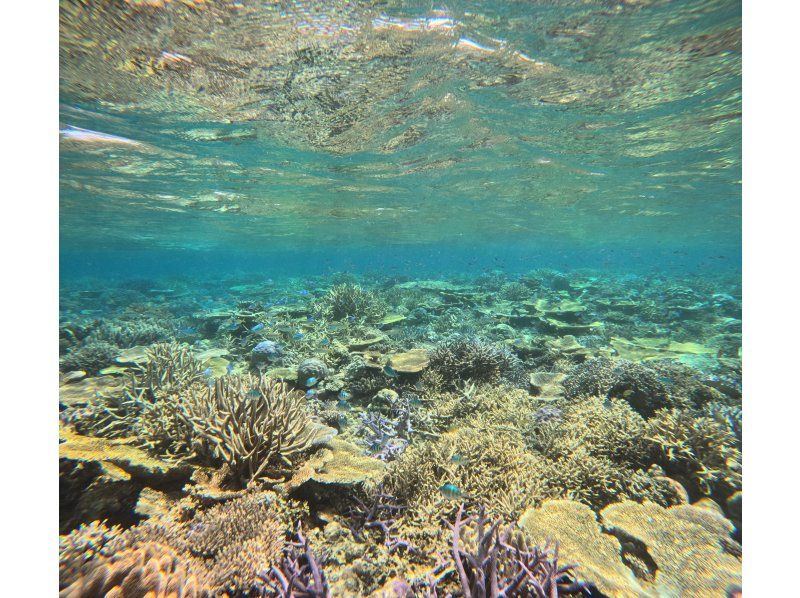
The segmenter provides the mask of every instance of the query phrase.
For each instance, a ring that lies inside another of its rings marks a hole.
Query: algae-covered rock
[[[379,327],[383,329],[389,328],[405,320],[406,316],[399,314],[394,313],[392,314],[388,314],[382,318],[378,324]]]
[[[59,402],[65,406],[73,406],[86,404],[93,399],[98,394],[113,394],[121,391],[124,385],[124,380],[115,377],[107,376],[85,378],[76,382],[66,384],[62,384],[59,388]]]
[[[402,353],[398,353],[390,355],[388,363],[392,369],[399,373],[408,373],[410,374],[422,372],[429,364],[429,359],[427,350],[419,348],[410,350]]]
[[[140,365],[149,362],[149,356],[147,353],[148,346],[134,346],[121,351],[115,360],[117,363],[124,364],[136,364]]]
[[[169,463],[153,457],[141,449],[132,444],[137,440],[133,438],[118,438],[112,439],[83,436],[66,426],[62,426],[59,431],[59,458],[65,460],[99,464],[105,472],[119,478],[130,478],[161,482],[189,477],[191,470],[188,466]]]
[[[307,485],[321,485],[327,487],[350,487],[375,484],[381,479],[387,466],[378,459],[364,455],[359,447],[347,441],[337,438],[332,438],[326,447],[322,448],[309,458],[286,484],[282,485],[283,489],[290,492]]]
[[[601,517],[605,526],[615,534],[623,538],[632,538],[639,546],[643,545],[657,567],[653,587],[655,594],[661,596],[723,597],[732,589],[741,586],[741,561],[722,547],[734,544],[729,535],[735,528],[730,521],[710,510],[689,505],[682,505],[665,508],[650,502],[641,504],[630,501],[610,505],[601,511]]]
[[[605,595],[623,598],[649,595],[631,571],[622,561],[620,542],[614,537],[603,533],[594,512],[587,506],[571,500],[550,500],[543,503],[541,507],[529,509],[520,517],[519,524],[526,532],[531,543],[559,542],[559,562],[579,564],[574,573],[580,579],[592,583]]]

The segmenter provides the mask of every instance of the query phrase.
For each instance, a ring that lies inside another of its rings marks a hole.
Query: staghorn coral
[[[154,318],[147,319],[139,318],[126,321],[121,325],[114,322],[104,322],[92,333],[91,338],[108,342],[122,348],[127,348],[142,345],[150,345],[154,343],[174,340],[174,334],[173,330]]]
[[[188,345],[170,343],[154,345],[145,351],[145,363],[134,372],[121,393],[102,394],[74,413],[67,411],[61,417],[74,424],[79,432],[105,437],[137,436],[140,444],[162,456],[178,459],[191,455],[191,432],[179,416],[179,407],[184,395],[192,389],[204,388],[206,384],[202,365],[193,355]]]
[[[451,554],[463,595],[475,598],[494,598],[520,596],[533,596],[544,597],[577,592],[584,589],[585,584],[575,582],[570,578],[576,565],[558,566],[558,546],[552,552],[546,543],[544,548],[528,546],[524,538],[520,538],[512,545],[512,525],[500,534],[501,521],[489,521],[482,507],[477,516],[464,517],[464,504],[459,507],[454,523],[448,525],[452,531]],[[472,549],[465,547],[465,536],[472,532]]]
[[[741,439],[737,438],[728,420],[713,412],[709,415],[689,409],[673,409],[661,411],[648,421],[646,437],[653,447],[660,462],[668,472],[675,472],[682,475],[692,482],[690,490],[704,495],[725,497],[742,486],[741,461]]]
[[[103,340],[88,339],[84,344],[70,350],[60,361],[60,369],[63,371],[70,371],[81,370],[85,371],[89,374],[94,375],[104,368],[112,364],[119,352],[119,348],[115,345]]]
[[[438,373],[446,386],[454,390],[459,383],[466,381],[480,383],[503,383],[522,388],[528,388],[528,379],[522,361],[506,347],[494,345],[481,339],[463,336],[458,336],[438,344],[429,354],[429,369]]]
[[[185,561],[170,547],[155,543],[149,543],[133,548],[123,549],[106,558],[95,559],[86,566],[84,572],[60,592],[60,598],[81,598],[87,596],[113,596],[137,598],[154,597],[184,596],[188,598],[211,598],[213,594],[202,574],[194,571],[190,563]]]
[[[284,557],[279,567],[273,565],[268,574],[262,578],[277,595],[287,598],[331,598],[332,594],[325,574],[321,565],[310,548],[309,543],[299,529],[296,534],[296,540],[287,547],[284,553]]]
[[[613,398],[622,398],[629,402],[636,411],[645,416],[652,415],[657,409],[668,406],[674,402],[669,394],[668,389],[657,372],[649,367],[623,359],[613,360],[603,357],[597,357],[574,366],[563,383],[564,395],[569,401],[592,396],[599,396]]]
[[[564,456],[579,448],[594,456],[609,459],[617,463],[635,467],[644,467],[648,454],[648,444],[644,437],[646,424],[644,419],[625,401],[620,399],[603,399],[595,397],[567,406],[559,425],[555,426],[553,442],[548,446],[546,454],[552,457]]]
[[[158,343],[145,350],[146,362],[140,366],[135,378],[136,383],[135,388],[141,388],[149,394],[148,398],[154,399],[166,394],[184,391],[198,385],[205,385],[204,367],[194,356],[189,345],[177,343]]]
[[[377,321],[385,314],[388,308],[381,298],[371,291],[366,291],[356,284],[344,283],[330,288],[326,295],[314,302],[313,309],[320,317],[330,320],[341,320],[349,318],[361,321]]]
[[[227,464],[235,480],[243,484],[256,480],[278,481],[290,474],[296,461],[303,452],[329,439],[336,431],[311,420],[300,394],[289,392],[286,384],[261,376],[229,376],[218,379],[214,386],[201,395],[193,391],[190,398],[181,404],[180,417],[193,432],[192,446],[199,457],[210,462]]]
[[[193,554],[214,562],[208,568],[209,581],[213,587],[229,592],[245,591],[260,584],[259,573],[268,570],[271,565],[279,561],[284,545],[284,526],[271,508],[272,500],[270,494],[256,493],[219,505],[199,514],[191,521],[186,538],[187,549]]]
[[[386,482],[387,491],[414,509],[431,500],[437,501],[436,510],[440,516],[451,512],[453,506],[440,495],[439,488],[445,484],[454,484],[469,498],[487,505],[493,514],[508,515],[517,512],[543,497],[543,475],[547,469],[547,462],[543,458],[525,450],[524,443],[518,432],[507,430],[495,430],[492,434],[467,428],[446,433],[436,440],[412,444],[398,459],[392,462]]]
[[[598,509],[616,501],[627,499],[640,500],[648,499],[666,506],[672,495],[666,485],[643,470],[635,470],[614,462],[607,458],[593,455],[584,447],[578,447],[567,455],[553,460],[547,459],[540,473],[544,487],[542,495],[549,498],[565,498],[577,501]]]

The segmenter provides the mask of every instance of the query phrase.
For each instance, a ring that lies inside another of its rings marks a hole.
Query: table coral
[[[606,507],[601,513],[603,523],[614,533],[623,538],[631,538],[644,548],[657,567],[653,587],[656,595],[709,597],[725,595],[727,591],[741,587],[741,560],[722,547],[734,543],[729,536],[734,528],[732,523],[717,513],[688,505],[675,506],[666,509],[650,502],[642,504],[628,501]]]
[[[606,595],[622,598],[643,596],[647,593],[634,575],[621,560],[621,543],[614,537],[603,533],[595,513],[587,506],[571,500],[550,500],[543,503],[541,507],[527,510],[518,521],[532,543],[540,543],[551,541],[558,543],[560,556],[564,561],[578,564],[573,574],[579,579],[590,582]]]

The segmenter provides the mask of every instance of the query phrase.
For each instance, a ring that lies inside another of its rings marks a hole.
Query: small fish
[[[346,411],[351,409],[352,408],[350,404],[344,399],[340,399],[337,403],[337,409]]]
[[[385,365],[383,369],[383,373],[387,376],[391,378],[398,378],[399,374],[392,367],[387,364],[388,365]]]
[[[455,485],[451,483],[447,483],[438,488],[443,497],[449,500],[452,500],[466,497],[462,490]]]
[[[352,323],[353,321],[354,323],[356,319],[354,315],[353,317],[352,315],[347,317],[347,320]]]
[[[450,459],[451,462],[455,464],[460,465],[465,464],[467,461],[466,457],[460,454],[454,454]]]
[[[239,328],[239,324],[237,323],[233,323],[227,326],[227,330],[232,331],[234,331],[238,329]]]
[[[260,391],[257,389],[250,389],[247,393],[247,397],[251,398],[252,399],[256,399],[260,397],[261,395]]]
[[[250,332],[255,333],[260,331],[264,329],[265,325],[263,323],[259,323],[250,328]]]
[[[331,343],[330,342],[327,338],[323,338],[320,342],[321,345],[323,346],[327,346]]]
[[[208,368],[207,368],[202,372],[205,377],[208,378],[212,377],[213,373],[213,371],[210,367]]]
[[[312,376],[306,379],[305,383],[307,387],[311,387],[315,386],[318,382],[317,378]]]
[[[315,321],[315,317],[312,315],[308,315],[306,319],[307,319],[307,321],[311,322]]]
[[[311,293],[307,290],[303,289],[303,290],[298,291],[298,294],[302,296],[306,296],[310,294]]]
[[[226,367],[226,371],[228,375],[231,375],[234,369],[234,365],[232,363],[228,363]]]
[[[304,334],[301,332],[296,332],[293,336],[292,338],[295,340],[300,340],[304,338]]]
[[[347,401],[346,400],[350,399],[351,395],[350,393],[344,390],[341,390],[338,394],[339,399],[343,400]]]
[[[190,327],[186,327],[182,328],[179,328],[177,332],[183,335],[188,335],[195,334],[196,332],[196,328]]]
[[[310,389],[306,391],[305,396],[307,399],[313,398],[317,396],[317,391],[313,389]]]

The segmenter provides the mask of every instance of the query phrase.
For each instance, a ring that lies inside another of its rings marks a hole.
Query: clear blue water
[[[490,596],[492,591],[470,591],[456,567],[496,567],[483,576],[525,580],[510,596],[555,595],[735,596],[741,582],[742,395],[741,248],[741,6],[731,0],[459,0],[437,5],[409,0],[330,1],[66,0],[60,1],[60,520],[60,586],[69,596],[101,595],[123,579],[142,594],[158,580],[233,596],[274,595],[279,580],[299,575],[314,596]],[[470,514],[527,528],[532,543],[562,542],[559,564],[587,562],[533,588],[530,558],[489,536],[477,543],[498,557],[466,561],[458,525],[462,503]],[[162,577],[137,578],[144,558],[148,571],[170,565]],[[614,581],[590,568],[601,552]],[[299,529],[310,538],[310,552],[298,553]],[[326,579],[311,578],[312,552]],[[547,516],[543,504],[565,509],[564,516]],[[597,548],[582,534],[596,524]]]
[[[175,1],[160,8],[134,3],[100,9],[66,1],[61,8],[61,276],[167,269],[200,275],[247,267],[314,273],[340,269],[378,268],[405,272],[491,268],[526,269],[535,266],[736,270],[740,263],[741,93],[740,7],[736,1],[457,3],[438,9],[418,3],[213,3],[196,9]],[[119,137],[131,142],[76,136],[70,126]]]

